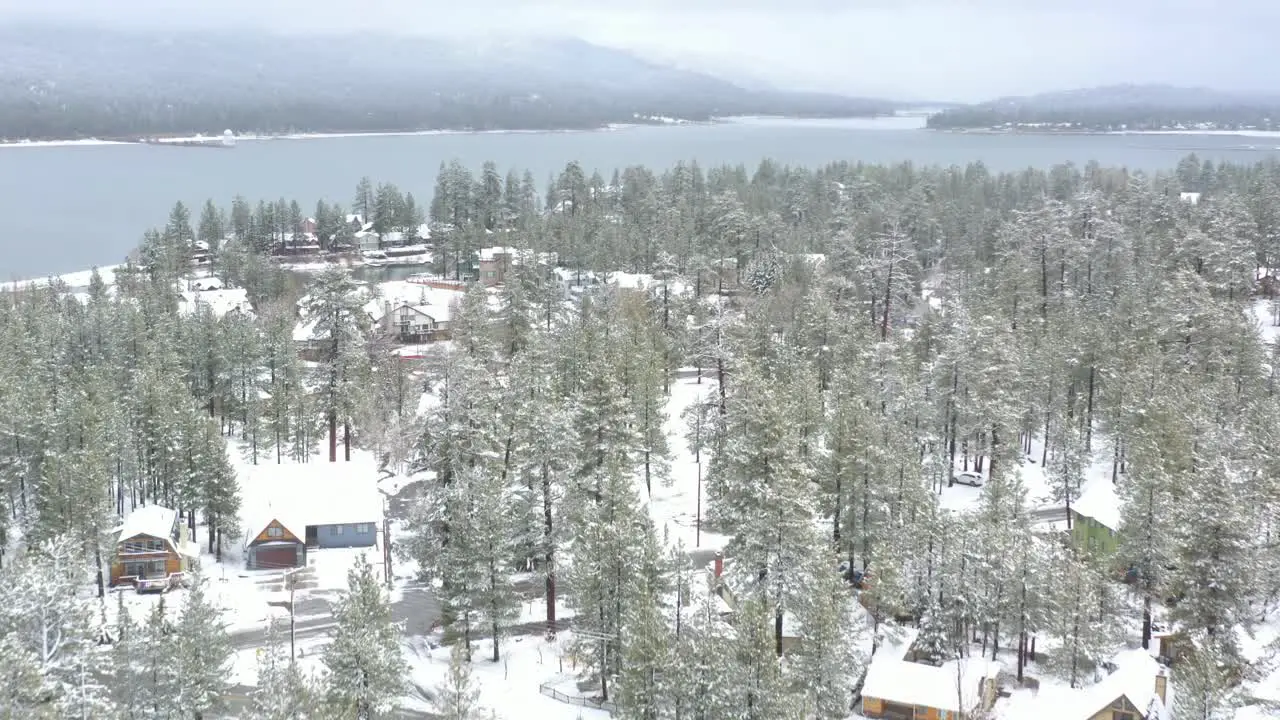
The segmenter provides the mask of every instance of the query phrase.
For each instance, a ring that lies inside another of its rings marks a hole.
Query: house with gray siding
[[[382,495],[378,492],[376,468],[363,468],[364,463],[312,462],[254,466],[242,480],[247,508],[252,508],[244,528],[244,556],[246,570],[280,569],[305,566],[311,553],[330,548],[377,548],[384,515]]]

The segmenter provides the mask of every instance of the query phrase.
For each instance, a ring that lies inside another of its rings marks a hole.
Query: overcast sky
[[[451,34],[490,31],[507,35],[527,33],[571,35],[741,81],[754,78],[782,87],[901,98],[974,101],[997,96],[1124,82],[1159,82],[1234,90],[1280,91],[1271,73],[1280,51],[1269,46],[1280,16],[1277,0],[857,0],[344,0],[0,0],[0,23],[18,16],[68,19],[130,27],[255,27],[295,33],[359,29],[421,34]]]

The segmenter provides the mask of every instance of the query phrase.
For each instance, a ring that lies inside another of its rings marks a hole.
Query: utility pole
[[[290,626],[290,660],[292,666],[294,664],[296,656],[295,647],[295,604],[296,574],[299,569],[295,568],[286,572],[285,576],[285,581],[289,594]]]
[[[384,514],[383,529],[383,552],[385,583],[388,590],[392,588],[392,562],[391,541],[389,520]]]

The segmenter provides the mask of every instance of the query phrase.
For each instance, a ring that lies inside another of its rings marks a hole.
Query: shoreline
[[[235,143],[248,142],[288,141],[369,137],[397,137],[447,135],[587,133],[649,126],[642,123],[632,124],[617,124],[587,129],[545,129],[463,130],[449,129],[406,131],[394,131],[299,133],[276,135],[248,134],[234,136]],[[154,142],[92,138],[36,140],[0,140],[0,148],[94,147],[140,145],[171,145],[182,147],[183,143],[204,142],[212,144],[221,140],[221,135],[193,135],[189,136],[166,136],[154,138]]]
[[[1026,128],[993,129],[985,128],[925,128],[933,132],[975,135],[1033,135],[1050,136],[1054,135],[1073,136],[1202,136],[1268,138],[1280,140],[1280,131],[1252,130],[1061,130]]]
[[[717,117],[704,120],[690,120],[666,117],[654,117],[650,121],[610,123],[590,128],[506,129],[473,130],[457,129],[405,130],[400,131],[312,132],[281,134],[238,134],[234,136],[235,143],[381,137],[445,136],[454,135],[519,135],[580,134],[621,131],[644,128],[691,127],[747,122],[773,121],[814,122],[881,120],[896,116],[857,116],[845,118],[821,118],[753,115]],[[222,139],[222,135],[154,136],[150,141],[90,138],[32,140],[26,139],[10,140],[0,139],[0,148],[98,147],[136,145],[173,145],[179,147],[184,143],[217,143]]]

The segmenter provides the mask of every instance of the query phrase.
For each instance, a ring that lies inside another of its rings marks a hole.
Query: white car
[[[953,481],[955,484],[964,485],[972,487],[981,487],[983,483],[982,477],[979,473],[971,471],[965,471],[955,475]]]

